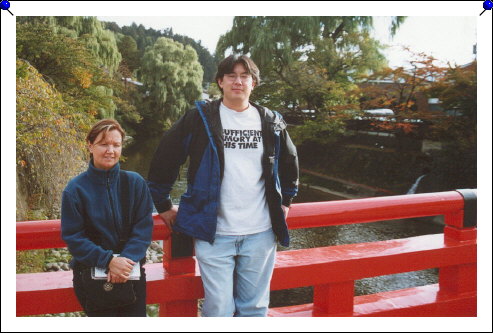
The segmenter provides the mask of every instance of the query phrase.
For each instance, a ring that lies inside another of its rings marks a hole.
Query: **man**
[[[288,229],[285,221],[292,198],[297,194],[298,174],[298,163],[296,150],[286,130],[286,125],[279,114],[248,101],[250,94],[260,81],[258,68],[248,56],[231,55],[219,64],[216,80],[224,97],[217,101],[196,103],[196,107],[181,117],[163,137],[152,161],[149,176],[149,185],[157,210],[166,223],[173,226],[174,231],[192,237],[204,287],[205,299],[202,310],[203,316],[266,316],[268,310],[270,282],[273,270],[276,250],[276,238],[284,247],[289,245]],[[180,202],[179,209],[171,203],[169,193],[176,178],[180,167],[188,157],[190,161],[188,169],[188,187]]]

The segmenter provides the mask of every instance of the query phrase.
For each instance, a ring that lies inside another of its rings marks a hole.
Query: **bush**
[[[24,189],[28,202],[28,208],[34,210],[43,210],[42,215],[48,218],[59,218],[59,210],[62,191],[69,179],[84,170],[87,164],[87,158],[84,137],[94,119],[89,115],[74,109],[65,103],[61,94],[54,90],[30,64],[21,60],[17,60],[16,132],[16,160],[18,187]]]

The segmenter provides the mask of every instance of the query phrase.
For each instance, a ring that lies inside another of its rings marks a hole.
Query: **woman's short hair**
[[[86,141],[90,144],[94,144],[97,137],[102,131],[103,133],[102,139],[104,139],[109,131],[115,130],[119,131],[122,137],[122,143],[125,138],[125,132],[121,126],[116,120],[112,119],[103,119],[94,124],[89,132],[86,137]]]
[[[233,54],[224,59],[219,63],[217,72],[215,78],[217,84],[219,79],[223,80],[225,74],[233,73],[235,65],[241,64],[246,68],[247,73],[251,74],[256,86],[260,85],[260,75],[259,70],[256,64],[248,56],[244,55]],[[223,89],[218,85],[222,93]]]

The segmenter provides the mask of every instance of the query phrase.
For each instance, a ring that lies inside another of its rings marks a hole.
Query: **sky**
[[[163,320],[153,320],[139,319],[111,321],[105,320],[84,320],[84,330],[106,330],[111,323],[111,330],[134,331],[163,331],[172,330],[229,331],[232,324],[239,331],[257,329],[279,331],[325,331],[329,326],[330,330],[390,332],[409,329],[413,331],[491,331],[491,281],[492,241],[491,188],[492,162],[491,158],[492,108],[491,98],[492,68],[492,10],[478,16],[483,10],[481,1],[459,1],[455,2],[425,1],[418,2],[406,1],[391,2],[375,1],[325,1],[249,2],[243,1],[229,2],[209,1],[205,2],[147,1],[132,2],[84,1],[12,1],[10,11],[17,16],[35,16],[66,15],[140,17],[161,16],[194,17],[193,21],[184,23],[196,30],[189,32],[190,37],[201,40],[212,52],[216,41],[209,41],[209,36],[216,38],[228,28],[219,17],[231,17],[237,15],[340,15],[407,16],[411,17],[401,28],[393,42],[403,39],[403,43],[410,43],[410,38],[419,41],[416,51],[430,50],[437,57],[441,54],[436,47],[446,50],[443,57],[464,52],[462,56],[457,55],[457,64],[469,62],[467,54],[471,52],[471,25],[477,24],[478,56],[478,223],[478,298],[479,310],[477,318],[378,318],[372,319],[324,318],[310,319],[294,318],[290,321],[262,319],[241,322],[224,319],[204,321],[198,318],[167,318]],[[6,11],[1,11],[1,123],[1,237],[2,273],[1,296],[1,319],[2,331],[37,331],[60,332],[77,329],[77,319],[63,318],[51,318],[48,326],[45,318],[15,318],[15,255],[15,209],[15,145],[15,18]],[[176,33],[187,34],[178,27],[177,23],[173,28]],[[445,23],[446,19],[436,17],[452,17],[453,24]],[[430,16],[434,16],[432,24],[423,24]],[[212,17],[212,23],[204,21],[206,17]],[[465,16],[467,23],[460,23]]]
[[[374,37],[382,43],[390,46],[384,52],[388,60],[391,67],[402,66],[406,67],[408,59],[408,54],[402,51],[402,46],[408,46],[414,51],[419,52],[423,52],[436,58],[444,64],[448,62],[452,64],[462,65],[471,62],[475,57],[473,53],[473,45],[477,43],[476,17],[466,16],[409,16],[399,28],[393,39],[388,32],[388,28],[390,25],[390,18],[378,16],[374,18],[375,25]]]
[[[473,45],[477,42],[476,33],[476,18],[471,16],[453,17],[429,16],[425,17],[409,16],[397,31],[396,35],[392,39],[389,32],[390,17],[374,16],[373,36],[383,44],[390,46],[383,51],[389,62],[390,67],[402,66],[406,67],[408,58],[407,54],[403,52],[401,46],[409,46],[412,50],[429,54],[440,60],[444,64],[449,61],[453,64],[463,65],[474,60]],[[198,41],[212,53],[214,53],[219,37],[231,29],[234,16],[201,16],[197,17],[185,16],[137,16],[133,17],[111,16],[98,16],[99,20],[104,21],[115,22],[121,27],[130,25],[134,22],[138,25],[142,24],[145,28],[152,28],[156,31],[171,27],[174,33],[188,36]],[[444,38],[447,36],[454,36],[454,38]]]

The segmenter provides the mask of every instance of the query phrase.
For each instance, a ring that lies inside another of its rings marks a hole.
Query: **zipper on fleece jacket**
[[[111,194],[110,188],[109,177],[109,172],[107,175],[107,183],[106,181],[107,192],[109,197],[113,222],[115,229],[116,232],[118,236],[118,239],[120,239],[120,234],[117,220],[116,219],[115,211],[114,210],[114,206]]]

